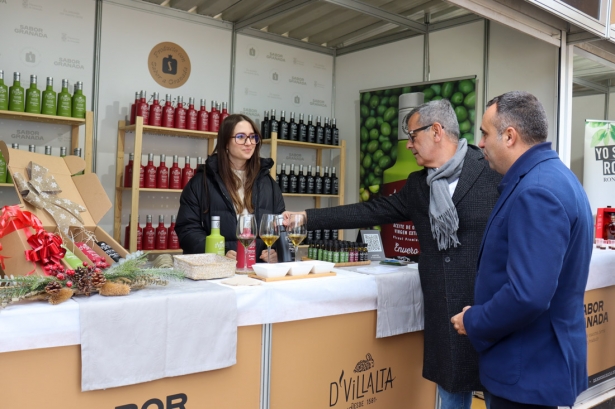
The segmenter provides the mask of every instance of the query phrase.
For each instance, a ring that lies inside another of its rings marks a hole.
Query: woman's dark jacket
[[[180,205],[175,228],[181,247],[185,254],[204,253],[206,237],[211,233],[211,216],[220,216],[221,224],[220,234],[225,238],[225,253],[231,250],[237,250],[236,228],[237,216],[231,197],[218,172],[218,155],[212,155],[207,160],[205,165],[200,167],[196,173],[183,190],[180,199]],[[269,158],[260,158],[261,168],[252,191],[252,202],[254,206],[258,229],[262,215],[267,213],[274,214],[281,214],[285,209],[282,193],[278,185],[269,173],[274,164],[273,160]],[[257,262],[261,253],[266,247],[259,237],[257,241],[257,250],[256,254]],[[204,177],[208,186],[207,195],[204,187]]]

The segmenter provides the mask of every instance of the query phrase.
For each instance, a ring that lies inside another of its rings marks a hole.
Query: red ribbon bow
[[[41,261],[46,274],[54,267],[62,268],[61,260],[67,251],[61,246],[63,242],[61,237],[57,234],[51,233],[45,231],[39,218],[30,212],[23,210],[17,205],[13,206],[3,206],[0,218],[0,238],[15,231],[23,229],[32,250],[25,250],[25,258],[34,263]],[[0,264],[5,270],[4,259],[10,257],[0,256]],[[28,275],[34,273],[35,268],[27,274]],[[33,228],[36,232],[32,233],[29,228]]]

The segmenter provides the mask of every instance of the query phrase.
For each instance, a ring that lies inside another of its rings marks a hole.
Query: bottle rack
[[[35,114],[22,112],[6,111],[2,110],[0,113],[0,119],[6,119],[64,125],[71,127],[71,146],[70,153],[72,154],[75,148],[79,148],[79,129],[83,124],[85,127],[84,157],[86,164],[84,173],[92,173],[92,160],[93,154],[92,150],[93,142],[93,111],[86,111],[85,119],[39,114]],[[0,183],[0,187],[13,187],[14,183]]]
[[[340,154],[340,159],[338,177],[338,195],[287,193],[283,193],[283,197],[299,197],[314,198],[316,208],[321,208],[321,199],[336,198],[339,205],[344,205],[345,167],[346,144],[344,140],[340,140],[340,145],[326,145],[314,143],[285,140],[281,140],[277,138],[277,133],[271,132],[271,139],[264,139],[262,144],[271,145],[271,151],[270,156],[277,162],[277,154],[278,146],[291,146],[301,148],[316,149],[316,164],[322,168],[322,157],[323,151],[339,150]],[[275,181],[276,175],[276,168],[274,165],[271,170],[271,175]],[[339,231],[339,240],[343,239],[343,231]]]
[[[126,121],[120,120],[118,125],[116,169],[116,187],[114,215],[114,239],[120,244],[121,234],[122,195],[125,190],[131,191],[131,200],[130,241],[128,251],[132,253],[137,251],[137,229],[139,209],[139,192],[170,192],[181,193],[182,189],[139,188],[140,170],[144,135],[162,135],[181,136],[208,140],[208,156],[213,153],[217,132],[208,132],[144,125],[142,117],[137,117],[134,125],[126,125]],[[123,187],[123,183],[125,147],[125,133],[134,133],[134,154],[132,187],[127,188]],[[166,250],[148,250],[149,253],[181,253],[182,249],[168,249]]]

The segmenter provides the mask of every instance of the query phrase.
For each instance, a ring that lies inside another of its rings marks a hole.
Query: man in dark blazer
[[[498,199],[497,186],[501,177],[490,169],[479,149],[468,144],[465,139],[459,139],[459,127],[454,110],[446,99],[421,105],[409,114],[407,148],[412,150],[418,164],[426,168],[410,174],[404,187],[398,193],[367,202],[329,208],[306,210],[308,230],[353,228],[412,220],[415,226],[420,244],[419,271],[424,299],[425,324],[424,331],[424,353],[423,376],[437,384],[441,401],[441,408],[471,408],[472,391],[483,390],[479,380],[477,355],[467,338],[457,334],[450,324],[450,318],[472,300],[479,246],[489,214]]]
[[[593,243],[593,222],[591,209],[585,192],[574,174],[563,164],[547,140],[548,124],[545,112],[540,102],[532,94],[517,91],[504,94],[490,101],[481,126],[482,138],[479,144],[492,168],[504,176],[498,189],[501,195],[489,219],[480,251],[474,303],[451,320],[460,334],[466,334],[479,354],[479,370],[482,383],[492,395],[492,409],[551,408],[573,405],[578,394],[587,388],[587,349],[583,302]]]

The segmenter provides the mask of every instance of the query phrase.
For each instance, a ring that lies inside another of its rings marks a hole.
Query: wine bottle
[[[307,134],[307,142],[312,143],[316,143],[316,128],[312,123],[312,115],[308,115]]]
[[[156,169],[156,188],[163,189],[169,189],[169,170],[166,165],[166,155],[161,153],[159,165]]]
[[[336,169],[334,166],[330,175],[331,181],[331,194],[334,195],[338,195],[339,193],[339,188],[338,184],[339,181],[336,175]]]
[[[295,165],[291,163],[291,169],[289,177],[289,192],[292,193],[297,193],[298,189],[298,180],[297,176],[295,172]]]
[[[42,93],[41,109],[41,113],[47,115],[56,115],[57,109],[57,95],[53,88],[53,77],[47,77],[46,82],[46,89]]]
[[[270,126],[269,125],[270,135],[271,138],[271,134],[276,133],[277,135],[279,128],[279,124],[275,117],[276,117],[276,111],[275,109],[271,111]]]
[[[175,215],[171,215],[171,222],[170,226],[168,230],[167,247],[169,249],[178,249],[180,248],[179,244],[179,240],[176,232],[175,231],[176,217]]]
[[[72,98],[69,92],[68,88],[69,84],[67,79],[62,79],[62,87],[61,91],[58,95],[57,110],[57,116],[70,117],[72,114]]]
[[[332,139],[332,130],[329,122],[329,118],[326,117],[324,121],[324,144],[328,145],[332,145],[333,144]]]
[[[288,125],[289,127],[289,139],[292,141],[298,141],[298,126],[296,122],[295,121],[295,113],[291,111],[290,117],[290,121]]]
[[[159,93],[154,91],[153,96],[153,102],[150,106],[149,111],[148,124],[152,126],[162,126],[162,118],[163,108],[159,102]]]
[[[145,168],[145,175],[144,188],[156,188],[156,167],[154,166],[153,159],[154,156],[153,153],[148,153],[148,162]]]
[[[188,110],[187,109],[186,119],[186,128],[189,130],[197,130],[197,123],[198,115],[196,110],[194,107],[194,99],[193,97],[189,97]]]
[[[314,194],[315,192],[315,176],[314,171],[311,164],[308,167],[308,172],[306,180],[306,193],[309,194]]]
[[[200,110],[198,111],[197,118],[197,130],[202,131],[209,131],[209,113],[206,108],[206,100],[204,99],[200,99]]]
[[[133,166],[134,162],[134,153],[130,153],[129,155],[129,159],[128,163],[125,168],[124,177],[124,187],[128,188],[132,187]]]
[[[159,224],[156,230],[156,250],[167,250],[167,245],[168,231],[164,224],[164,215],[159,215]]]
[[[146,219],[146,226],[143,230],[144,239],[143,246],[143,250],[155,250],[155,243],[156,233],[154,228],[152,225],[152,216],[147,214]]]
[[[319,116],[317,117],[316,130],[316,143],[319,144],[324,144],[324,129],[322,125],[321,124],[321,117]]]
[[[285,112],[283,109],[281,112],[281,117],[279,123],[278,139],[283,140],[288,140],[289,138],[289,125],[285,120]]]
[[[220,235],[220,216],[211,216],[211,230],[210,235],[206,236],[205,253],[212,253],[217,254],[223,256],[225,255],[225,238]]]
[[[336,119],[334,118],[332,118],[332,125],[331,127],[332,131],[333,145],[339,146],[339,130],[336,126]]]
[[[269,119],[269,111],[265,111],[263,120],[261,123],[261,130],[262,138],[265,139],[270,139],[270,131],[269,124],[270,126]]]
[[[71,116],[75,118],[85,118],[86,106],[86,98],[83,94],[83,84],[80,80],[75,83],[75,89],[74,94],[72,98],[72,110]],[[148,124],[145,121],[144,124]],[[149,115],[149,110],[147,115]]]
[[[166,94],[165,100],[165,104],[162,111],[162,127],[173,128],[174,126],[175,109],[172,104],[172,98],[171,94]]]
[[[298,140],[301,142],[307,142],[307,126],[304,122],[304,114],[300,113],[299,117],[298,130]]]
[[[174,128],[181,129],[186,129],[186,110],[183,106],[183,97],[179,96],[178,97],[177,105],[175,109],[174,122]]]
[[[315,194],[319,195],[324,193],[323,192],[323,178],[321,173],[320,166],[316,166],[315,188]]]
[[[307,179],[304,173],[304,169],[302,164],[300,167],[297,185],[298,185],[298,193],[303,194],[307,193]]]
[[[332,192],[332,184],[330,170],[328,166],[325,167],[325,168],[323,180],[323,194],[330,195]]]
[[[25,101],[24,88],[20,84],[20,73],[15,71],[14,76],[13,85],[9,89],[9,110],[17,112],[25,112]]]
[[[280,175],[280,186],[282,193],[288,193],[289,191],[289,178],[287,173],[286,172],[286,164],[282,164],[282,171]]]

